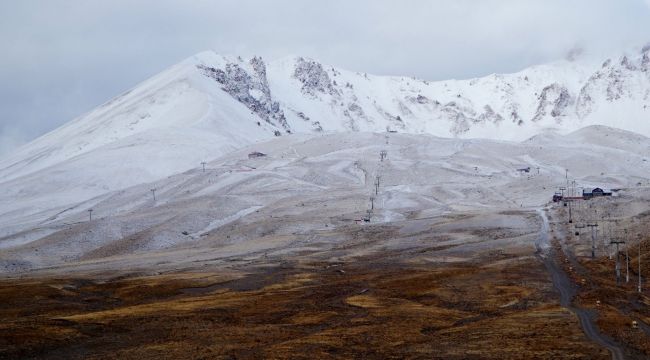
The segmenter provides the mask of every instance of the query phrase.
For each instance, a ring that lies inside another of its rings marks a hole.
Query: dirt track
[[[550,229],[548,219],[545,211],[538,211],[542,219],[542,225],[539,237],[539,241],[536,244],[538,257],[542,260],[550,274],[555,288],[560,293],[560,304],[575,314],[578,318],[582,329],[587,337],[592,341],[609,350],[614,360],[621,360],[625,359],[624,351],[620,345],[607,336],[602,334],[595,323],[595,316],[594,312],[578,307],[573,304],[573,299],[576,294],[576,287],[564,270],[558,263],[558,255],[551,244],[549,231]]]
[[[610,241],[612,235],[616,236],[616,228],[627,228],[630,233],[647,234],[646,226],[648,213],[633,215],[636,209],[644,209],[647,205],[636,206],[638,199],[630,198],[621,199],[604,199],[594,200],[582,205],[582,211],[574,211],[574,223],[579,223],[586,217],[585,212],[601,211],[606,207],[611,209],[620,216],[616,221],[626,225],[613,226],[603,222],[598,223],[601,228],[596,245],[595,258],[591,257],[592,242],[590,237],[579,237],[580,233],[568,222],[568,214],[565,208],[560,206],[553,214],[552,230],[554,239],[554,250],[564,262],[560,262],[561,268],[569,277],[575,293],[573,305],[584,309],[594,321],[600,332],[620,346],[627,358],[635,359],[650,358],[650,334],[648,327],[650,316],[648,309],[649,300],[646,287],[643,293],[638,293],[636,285],[637,275],[638,253],[631,253],[631,282],[627,284],[624,280],[617,284],[614,276],[615,260],[609,258],[607,248],[603,246],[603,239]],[[647,237],[642,236],[635,241],[641,240],[643,253],[647,253],[650,243]],[[632,326],[633,321],[637,321],[638,329]],[[625,253],[621,252],[620,256],[623,262]],[[633,213],[625,215],[625,210],[629,210]]]

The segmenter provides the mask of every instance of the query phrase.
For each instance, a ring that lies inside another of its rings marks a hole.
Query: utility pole
[[[92,221],[92,215],[93,209],[88,209],[89,217],[89,221]]]
[[[610,245],[611,247],[611,243],[608,244],[607,239],[613,240],[612,239],[612,235],[611,230],[612,224],[610,223],[611,219],[611,217],[608,218],[608,213],[603,212],[603,215],[602,215],[600,220],[602,224],[603,227],[601,232],[603,235],[603,248],[607,253],[610,260],[612,259],[612,255],[610,251],[608,249]],[[609,236],[607,235],[609,232]]]
[[[375,181],[374,186],[375,184],[375,194],[378,195],[378,190],[380,182],[380,177],[381,176],[377,175]]]
[[[567,196],[571,197],[570,191],[570,187],[568,177],[568,169],[565,169],[565,176],[566,184]],[[566,203],[565,204],[566,206]]]
[[[568,173],[568,169],[565,169],[565,177],[567,185],[567,189],[569,186]]]
[[[374,203],[375,197],[373,196],[370,197],[371,205],[371,210],[374,210]]]
[[[626,265],[626,283],[629,283],[630,278],[629,275],[629,254],[628,249],[627,238],[628,230],[626,229],[624,229],[625,237],[624,239],[626,243],[625,247]]]
[[[569,217],[569,223],[573,223],[572,214],[572,210],[571,205],[572,201],[568,201]]]
[[[610,244],[613,238],[614,238],[612,233],[611,214],[612,213],[608,213],[608,220],[607,227],[609,234]],[[612,259],[612,255],[613,254],[609,253],[609,258]],[[618,255],[618,245],[617,247],[617,257]]]
[[[572,180],[571,189],[572,197],[577,197],[577,193],[576,182],[575,180]]]
[[[537,167],[537,175],[541,174],[540,173],[540,167]]]
[[[641,283],[642,285],[641,270],[641,236],[639,233],[638,238],[638,292],[640,293],[642,292]]]
[[[591,254],[592,259],[596,258],[595,257],[595,246],[597,235],[597,231],[598,224],[596,223],[592,224],[587,224],[586,226],[591,228],[591,233],[592,243]]]
[[[205,168],[206,162],[204,161],[202,162],[201,163],[203,171],[204,172],[205,172]]]
[[[153,188],[149,190],[151,191],[153,196],[153,200],[156,201],[156,199],[155,194],[156,190],[157,189]]]
[[[620,283],[621,269],[619,251],[619,244],[625,244],[625,242],[623,241],[617,240],[615,241],[611,241],[610,244],[615,244],[616,246],[616,275],[617,285],[621,284]]]

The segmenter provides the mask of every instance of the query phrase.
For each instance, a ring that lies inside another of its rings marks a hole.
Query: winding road
[[[625,359],[624,353],[620,346],[613,340],[605,335],[601,334],[594,322],[595,314],[591,311],[576,307],[572,304],[572,300],[576,293],[576,288],[562,268],[557,262],[555,257],[554,250],[550,243],[549,226],[549,222],[545,211],[540,209],[538,213],[542,220],[542,225],[539,236],[535,243],[537,256],[545,265],[552,278],[553,285],[560,294],[560,304],[577,316],[584,333],[590,340],[606,348],[610,351],[613,360],[620,360]]]

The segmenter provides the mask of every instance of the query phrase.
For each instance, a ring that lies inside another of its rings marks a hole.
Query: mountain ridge
[[[293,133],[381,132],[394,131],[443,137],[476,138],[522,141],[551,128],[562,134],[593,124],[612,126],[650,136],[650,123],[646,121],[650,106],[650,46],[633,55],[624,55],[596,66],[578,61],[563,61],[532,67],[513,74],[494,74],[482,78],[433,82],[406,77],[378,76],[344,70],[304,57],[290,57],[267,63],[260,57],[223,56],[209,51],[192,56],[57,129],[35,140],[0,159],[0,215],[42,212],[87,200],[105,193],[156,180],[197,167],[201,163],[258,142]]]
[[[430,82],[413,78],[394,76],[378,76],[338,69],[307,57],[293,56],[267,63],[259,56],[245,60],[240,57],[219,55],[211,51],[205,51],[192,56],[53,131],[0,158],[0,170],[9,167],[11,158],[19,157],[58,133],[74,138],[83,137],[84,133],[65,131],[76,127],[89,132],[103,130],[116,133],[114,119],[139,102],[166,100],[170,95],[168,88],[178,87],[177,91],[194,90],[213,96],[217,87],[247,109],[254,118],[240,121],[237,125],[254,124],[275,135],[290,132],[335,131],[384,131],[388,129],[413,133],[426,133],[447,137],[480,137],[511,140],[523,140],[548,127],[555,127],[567,131],[593,124],[609,125],[650,135],[650,126],[637,118],[649,115],[650,95],[650,46],[645,46],[635,56],[621,55],[617,61],[606,59],[598,69],[579,61],[562,61],[534,66],[512,74],[494,74],[479,78]],[[206,114],[151,114],[145,105],[128,119],[128,124],[137,128],[139,123],[155,127],[199,122]],[[78,148],[89,150],[119,138],[126,134],[110,135],[75,141]],[[634,110],[630,116],[635,120],[622,123],[609,119],[607,114],[617,110],[621,103]],[[201,89],[193,71],[215,82],[216,86]],[[83,151],[64,151],[50,144],[49,149],[61,153],[61,158],[69,158]],[[57,140],[63,148],[75,139]],[[147,94],[156,85],[159,93]],[[174,116],[190,118],[175,121]],[[136,129],[125,135],[130,135],[143,129]],[[155,121],[146,121],[146,117],[154,117]],[[87,129],[93,125],[100,129]]]

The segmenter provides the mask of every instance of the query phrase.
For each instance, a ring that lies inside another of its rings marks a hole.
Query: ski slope
[[[593,126],[565,135],[549,133],[520,142],[479,139],[457,139],[411,134],[357,133],[282,136],[234,151],[209,161],[204,173],[200,166],[170,176],[103,194],[69,206],[33,213],[14,213],[2,217],[0,244],[3,252],[0,258],[4,271],[18,271],[72,263],[102,261],[116,257],[137,258],[165,254],[183,263],[188,252],[221,257],[284,249],[290,251],[312,246],[312,238],[320,232],[359,226],[355,220],[362,219],[370,207],[370,197],[375,196],[371,224],[398,224],[406,220],[464,213],[532,209],[545,205],[559,186],[565,185],[565,168],[581,187],[644,189],[650,184],[650,139],[633,133],[601,126]],[[254,150],[266,153],[265,157],[249,159],[247,154]],[[388,158],[380,162],[380,150],[387,150]],[[380,176],[379,192],[375,195],[375,177]],[[517,172],[521,167],[531,167],[531,173]],[[93,220],[89,222],[87,210],[93,208]],[[155,202],[150,190],[156,188]]]

